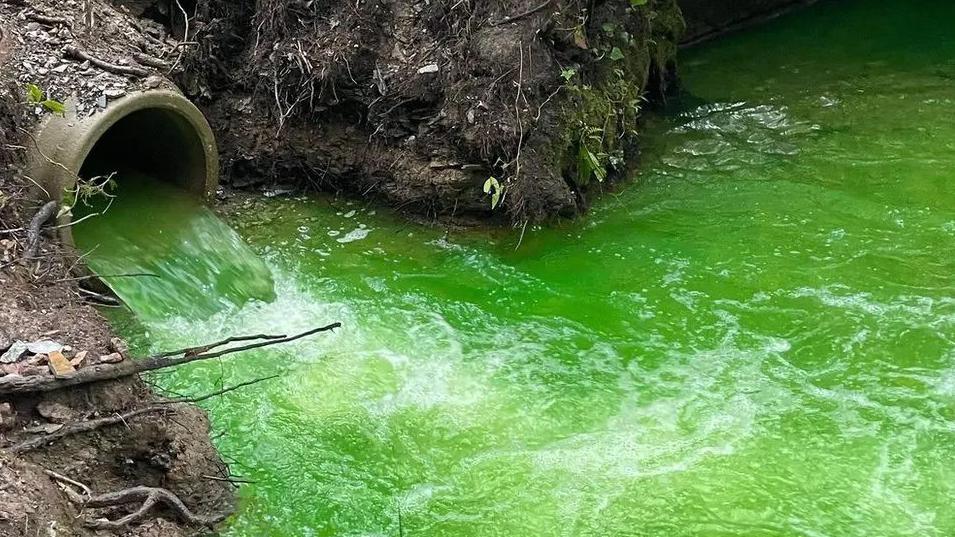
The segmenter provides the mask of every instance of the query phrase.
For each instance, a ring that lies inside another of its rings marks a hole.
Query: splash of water
[[[160,319],[172,314],[202,319],[224,309],[239,307],[251,300],[268,301],[274,299],[272,276],[266,266],[235,232],[189,194],[166,182],[133,171],[125,171],[118,175],[118,188],[111,192],[112,202],[98,197],[91,206],[80,206],[78,217],[106,210],[106,215],[86,219],[75,227],[76,245],[84,254],[91,269],[102,277],[117,295],[143,318]]]

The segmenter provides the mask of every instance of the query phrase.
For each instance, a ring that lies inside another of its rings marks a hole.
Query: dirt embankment
[[[199,0],[190,39],[199,45],[189,48],[178,82],[206,110],[219,134],[226,179],[239,186],[269,181],[377,197],[391,205],[427,215],[466,214],[506,218],[515,222],[576,215],[587,207],[586,192],[624,174],[637,148],[637,116],[649,96],[662,94],[674,76],[676,46],[684,27],[675,0],[498,0],[403,0],[229,1]],[[492,197],[481,189],[493,177],[500,186],[500,205],[492,211]]]
[[[154,507],[142,521],[116,530],[95,530],[86,526],[100,519],[118,520],[139,508],[142,501],[106,509],[81,508],[48,472],[53,472],[88,485],[97,495],[142,486],[165,488],[179,497],[193,512],[205,515],[231,512],[234,500],[232,486],[215,478],[228,478],[229,470],[219,457],[208,436],[209,424],[204,412],[190,405],[170,405],[170,411],[67,436],[47,444],[41,439],[79,424],[86,424],[153,405],[159,400],[141,379],[134,377],[52,392],[0,396],[0,536],[66,536],[119,535],[163,537],[194,535],[197,528],[183,523],[181,517],[163,506]],[[18,231],[0,234],[0,354],[8,353],[0,367],[0,377],[49,375],[47,362],[54,356],[29,352],[14,360],[7,351],[18,342],[50,342],[66,346],[59,353],[78,368],[93,367],[101,360],[113,360],[122,344],[114,340],[105,320],[88,301],[64,260],[65,252],[47,238],[41,237],[36,258],[24,260],[27,233]],[[17,180],[10,167],[0,168],[0,228],[6,231],[28,224],[36,208],[27,198],[28,186]],[[36,439],[40,444],[16,454],[17,446]]]
[[[0,395],[0,535],[32,537],[114,535],[169,537],[193,535],[203,529],[186,523],[180,511],[163,499],[148,508],[147,516],[115,529],[95,529],[106,525],[103,520],[118,521],[145,505],[145,497],[129,496],[130,502],[115,501],[111,507],[95,507],[81,488],[51,477],[53,473],[87,485],[95,496],[142,486],[166,489],[181,499],[191,513],[202,516],[220,516],[232,512],[235,489],[225,480],[230,473],[210,441],[208,419],[200,409],[186,404],[170,404],[166,410],[94,428],[95,424],[157,405],[159,399],[138,376],[50,392]],[[33,236],[28,229],[42,203],[42,194],[24,173],[21,165],[26,146],[32,142],[30,128],[56,104],[30,103],[28,84],[37,84],[47,98],[58,102],[72,95],[93,114],[104,101],[150,83],[147,77],[131,77],[105,71],[71,56],[64,49],[75,44],[92,53],[113,59],[115,50],[139,49],[134,38],[147,39],[106,4],[94,3],[95,31],[83,30],[79,2],[66,4],[50,0],[25,3],[6,0],[0,2],[0,363],[0,380],[52,377],[55,359],[72,361],[78,370],[125,358],[121,342],[115,341],[104,318],[97,312],[73,271],[72,256],[52,240],[49,231]],[[41,342],[63,348],[16,351],[20,342]]]

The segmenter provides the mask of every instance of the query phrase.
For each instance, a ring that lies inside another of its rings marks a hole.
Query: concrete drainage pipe
[[[174,91],[158,89],[129,94],[109,104],[105,110],[90,117],[78,118],[69,105],[65,117],[50,115],[40,124],[29,146],[28,169],[30,176],[45,192],[41,193],[44,197],[61,202],[74,192],[78,178],[88,179],[117,170],[139,170],[174,182],[204,200],[208,200],[214,195],[218,182],[218,153],[213,133],[201,112],[182,95]],[[73,246],[71,226],[60,227],[60,240],[69,246]],[[58,224],[68,224],[72,218],[68,213],[59,219]]]

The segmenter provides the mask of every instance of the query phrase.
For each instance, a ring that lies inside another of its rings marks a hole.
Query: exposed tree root
[[[85,502],[84,507],[103,508],[142,502],[141,506],[134,512],[117,520],[99,519],[87,522],[87,526],[96,529],[118,529],[140,521],[158,504],[163,504],[170,509],[182,520],[192,525],[198,526],[213,527],[227,518],[226,514],[203,516],[195,514],[174,494],[166,489],[140,486],[94,496]]]
[[[264,335],[233,337],[209,345],[164,353],[141,359],[128,359],[116,364],[101,364],[83,368],[68,376],[57,377],[8,375],[0,378],[0,395],[53,391],[63,388],[125,377],[145,372],[172,367],[196,361],[212,359],[249,350],[291,342],[322,332],[332,331],[342,324],[338,322],[291,336],[268,336]],[[212,352],[211,350],[233,342],[263,340],[267,340]]]
[[[213,527],[224,520],[229,515],[225,514],[206,516],[194,514],[174,493],[162,488],[141,486],[129,488],[114,492],[96,495],[85,484],[48,470],[45,472],[53,479],[66,485],[62,488],[71,501],[85,508],[100,508],[113,507],[141,502],[141,506],[130,514],[115,520],[104,519],[88,520],[85,525],[94,529],[119,529],[138,522],[145,518],[155,506],[162,504],[175,513],[182,521],[195,526]],[[68,486],[80,488],[85,494],[78,493]]]
[[[107,426],[119,424],[125,424],[130,420],[138,416],[153,413],[170,411],[168,407],[158,406],[152,406],[128,412],[98,419],[83,421],[67,425],[52,433],[28,440],[15,445],[6,450],[12,453],[17,454],[36,449],[44,446],[68,436],[92,431]]]
[[[24,254],[24,259],[31,259],[35,257],[38,251],[41,227],[54,215],[58,205],[56,201],[50,201],[41,207],[32,219],[28,228],[27,245]]]
[[[111,63],[95,57],[85,51],[74,45],[68,45],[63,49],[67,56],[82,61],[88,61],[92,64],[106,71],[116,74],[134,76],[142,78],[148,76],[149,71],[140,67],[121,65]]]

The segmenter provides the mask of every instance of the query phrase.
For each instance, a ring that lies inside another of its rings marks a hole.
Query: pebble
[[[62,344],[51,340],[41,340],[33,342],[27,344],[27,350],[34,354],[49,354],[53,352],[59,352],[63,351],[64,347]]]
[[[81,351],[75,355],[75,357],[70,360],[70,364],[78,369],[82,365],[88,355],[88,351]]]
[[[5,430],[9,430],[16,424],[16,415],[14,410],[10,403],[6,402],[0,404],[0,429]]]
[[[154,75],[146,78],[143,85],[147,88],[152,89],[159,87],[162,81],[161,77]]]
[[[114,364],[122,362],[124,358],[122,354],[113,352],[115,353],[108,354],[99,358],[99,363]]]
[[[129,348],[127,343],[123,339],[116,337],[110,339],[108,347],[109,350],[115,353],[118,353],[124,357],[128,356],[129,352]]]
[[[62,404],[50,401],[43,401],[37,405],[36,410],[40,416],[53,423],[64,423],[72,421],[73,413],[71,409]]]
[[[56,376],[64,376],[75,372],[75,368],[70,363],[63,355],[60,351],[52,352],[48,355],[48,364],[50,372]]]

